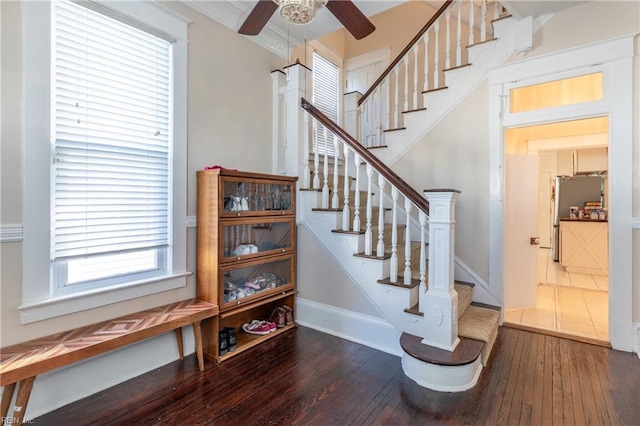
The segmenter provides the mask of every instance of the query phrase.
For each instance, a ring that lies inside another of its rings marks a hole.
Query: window
[[[19,308],[22,322],[26,323],[185,286],[187,273],[186,268],[186,70],[187,19],[160,5],[137,2],[71,2],[64,0],[51,2],[24,2],[23,10],[25,176],[24,180],[23,303]]]
[[[166,248],[169,244],[169,160],[170,144],[171,42],[77,4],[65,1],[54,2],[52,57],[52,141],[53,145],[52,228],[53,277],[57,292],[69,292],[69,286],[97,287],[165,273]]]
[[[312,89],[313,97],[313,104],[329,118],[333,121],[339,124],[338,118],[339,114],[340,80],[340,68],[315,51],[313,53],[313,85]],[[320,123],[314,124],[313,135],[313,151],[322,154],[326,151],[329,156],[333,156],[335,152],[333,141],[333,134],[325,129]]]

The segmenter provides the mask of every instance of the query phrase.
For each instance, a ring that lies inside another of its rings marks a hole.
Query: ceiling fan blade
[[[262,30],[278,7],[274,1],[270,0],[259,0],[258,2],[242,25],[238,31],[238,33],[246,35],[257,35]]]
[[[355,38],[359,40],[369,35],[375,30],[375,26],[373,24],[357,7],[351,0],[329,0],[326,5],[326,6],[343,25]]]

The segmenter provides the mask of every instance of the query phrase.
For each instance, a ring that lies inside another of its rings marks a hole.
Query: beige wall
[[[427,136],[404,155],[393,167],[396,172],[416,189],[421,190],[429,188],[450,188],[460,190],[461,194],[456,204],[456,255],[484,280],[488,282],[489,261],[488,256],[489,224],[489,152],[488,85],[483,83],[431,130]]]
[[[207,165],[219,164],[228,167],[269,173],[271,166],[271,71],[280,67],[282,60],[246,39],[179,3],[163,3],[194,21],[189,26],[188,67],[188,187],[188,215],[196,215],[196,199],[195,172]],[[0,224],[5,225],[22,223],[22,176],[21,91],[21,21],[20,2],[0,2],[2,45],[1,57],[2,85],[1,168],[0,173],[1,189]],[[20,242],[0,244],[0,320],[0,345],[6,345],[162,304],[195,296],[195,277],[191,276],[187,287],[100,308],[21,326],[17,308],[21,302],[22,247]],[[195,229],[188,229],[188,270],[195,271]]]

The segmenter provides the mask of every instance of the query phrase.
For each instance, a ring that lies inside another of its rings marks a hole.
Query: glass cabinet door
[[[293,287],[292,277],[294,276],[293,254],[284,258],[278,257],[271,261],[258,260],[234,264],[221,268],[220,281],[221,290],[221,298],[219,302],[221,310],[226,310],[278,292],[288,290]]]
[[[295,239],[295,221],[291,218],[265,218],[259,219],[226,220],[220,223],[221,228],[219,241],[221,245],[220,250],[223,254],[221,262],[233,262],[269,254],[292,252]]]
[[[223,177],[222,183],[223,191],[222,215],[227,216],[243,216],[255,214],[274,214],[274,212],[280,212],[283,214],[292,214],[294,202],[294,188],[292,183],[280,181],[256,180],[242,180],[238,178],[228,177]]]

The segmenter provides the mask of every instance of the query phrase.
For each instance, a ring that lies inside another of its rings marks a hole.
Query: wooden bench
[[[200,321],[218,314],[218,306],[204,301],[192,299],[155,308],[84,327],[79,328],[18,344],[0,349],[0,384],[4,389],[0,406],[2,419],[2,423],[6,422],[21,424],[26,411],[28,401],[34,381],[37,375],[57,368],[173,330],[176,335],[180,357],[184,358],[182,334],[182,326],[193,325],[197,359],[200,371],[204,369],[203,351]],[[18,384],[16,400],[13,410],[13,418],[7,416],[16,385]]]

